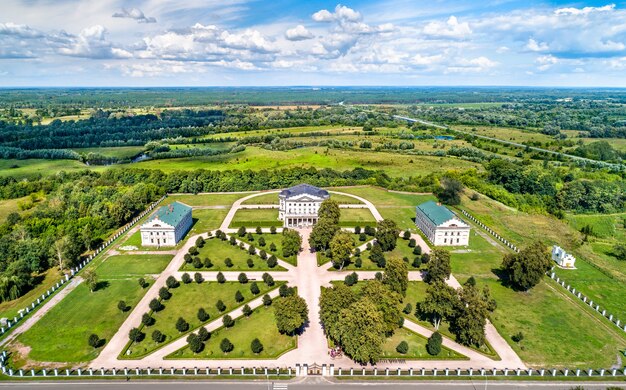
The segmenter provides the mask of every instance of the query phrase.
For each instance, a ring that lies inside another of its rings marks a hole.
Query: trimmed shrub
[[[178,331],[182,333],[187,331],[188,329],[189,331],[189,324],[181,317],[179,317],[177,321],[175,326]]]
[[[251,255],[252,255],[256,254],[256,250],[254,246],[250,245],[248,249],[248,253]]]
[[[262,228],[259,226],[257,226],[255,230],[256,234],[261,235],[262,235]]]
[[[222,312],[226,310],[226,306],[222,300],[218,300],[216,303],[216,307],[218,310],[218,311]]]
[[[233,326],[235,322],[229,315],[224,315],[222,321],[223,321],[223,325],[227,328],[229,328]]]
[[[267,259],[267,264],[269,268],[273,268],[277,266],[277,259],[275,255],[271,255],[269,259]]]
[[[409,303],[407,303],[403,310],[403,313],[407,314],[411,314],[413,310],[412,307],[413,306]]]
[[[274,286],[275,283],[273,278],[270,274],[266,273],[264,273],[263,276],[263,280],[268,287],[270,287]]]
[[[272,298],[267,294],[265,294],[262,299],[264,307],[265,306],[270,306],[272,303]]]
[[[224,261],[224,264],[229,268],[233,267],[233,263],[231,259],[230,258],[226,258]]]
[[[146,288],[148,285],[148,284],[145,280],[144,278],[139,278],[138,281],[139,286],[142,288]]]
[[[161,311],[164,307],[156,298],[155,298],[151,300],[149,304],[149,307],[152,311],[157,312]]]
[[[246,274],[244,273],[240,273],[238,276],[238,281],[242,284],[246,284],[248,282],[248,278]]]
[[[436,331],[429,338],[426,347],[427,351],[430,355],[434,356],[438,355],[441,351],[442,341],[442,337],[440,333]]]
[[[189,284],[192,280],[189,274],[188,273],[184,273],[181,277],[182,282],[185,284]]]
[[[188,251],[189,254],[193,256],[197,256],[199,253],[198,248],[194,246],[191,246]]]
[[[126,303],[125,301],[121,300],[120,300],[117,305],[118,309],[122,312],[125,312],[129,310],[130,308]]]
[[[94,348],[98,348],[100,345],[100,338],[95,334],[91,334],[88,339],[88,345]]]
[[[190,254],[188,253],[184,255],[184,259],[185,263],[191,263],[193,259],[193,256]]]
[[[166,280],[166,286],[171,289],[177,288],[179,286],[179,282],[172,276],[169,276]]]
[[[362,266],[362,259],[359,257],[358,256],[355,260],[355,265],[357,268],[361,268]]]
[[[207,257],[205,257],[203,263],[205,268],[211,268],[213,265],[212,261]]]
[[[238,290],[235,294],[235,301],[239,303],[244,301],[244,297],[240,291]]]
[[[246,237],[247,241],[252,242],[254,241],[254,235],[253,237],[252,233],[248,233]]]
[[[164,341],[165,337],[159,330],[154,330],[152,333],[151,337],[154,342],[159,343],[160,343]]]
[[[361,228],[360,226],[356,226],[354,229],[354,233],[356,234],[360,234],[361,232]]]
[[[238,228],[237,235],[240,237],[244,237],[246,234],[246,228],[242,226]]]
[[[247,261],[247,265],[249,268],[253,268],[254,266],[254,262],[252,258],[248,258]]]
[[[365,242],[367,239],[367,235],[364,233],[360,233],[359,236],[359,241],[361,242]]]
[[[253,353],[258,354],[263,351],[263,346],[259,339],[257,338],[255,338],[251,343],[251,349]]]
[[[260,258],[261,256],[261,259],[266,260],[268,258],[267,254],[264,250],[260,250],[259,255]]]
[[[416,247],[416,240],[412,238],[409,241],[408,245],[411,249],[412,248]]]
[[[202,283],[204,280],[203,275],[199,273],[195,273],[194,276],[194,281],[198,284]]]
[[[172,295],[166,287],[161,287],[159,290],[158,294],[159,296],[162,300],[166,300],[170,299],[171,295]]]
[[[260,293],[260,290],[258,286],[257,282],[253,282],[250,286],[250,290],[253,295],[256,295]]]
[[[408,230],[403,233],[403,239],[405,240],[409,240],[411,236],[410,230],[409,232]]]
[[[258,241],[258,245],[261,247],[265,247],[266,246],[266,242],[264,238],[262,237],[260,237]]]
[[[145,336],[145,334],[141,332],[138,328],[132,328],[129,333],[129,337],[130,341],[137,342],[141,342]]]
[[[192,264],[194,268],[198,269],[203,267],[203,265],[202,260],[198,257],[194,257]]]
[[[154,318],[151,317],[149,313],[145,313],[142,315],[142,319],[141,321],[143,325],[147,326],[151,326],[155,322]]]
[[[277,248],[275,244],[273,243],[271,243],[269,247],[270,251],[272,252],[276,252]]]
[[[252,314],[252,310],[248,304],[246,304],[242,309],[244,316],[248,317]]]
[[[271,226],[270,229],[270,233],[272,234],[276,234],[277,229],[276,228],[275,226]]]
[[[396,350],[398,353],[402,354],[406,354],[408,351],[409,347],[407,342],[403,340],[397,345]]]
[[[230,236],[229,241],[230,245],[235,246],[237,245],[237,242],[235,237],[234,236]]]
[[[199,320],[199,321],[203,322],[207,321],[210,317],[209,315],[204,308],[199,308],[197,313],[197,317]]]
[[[234,346],[230,341],[228,338],[224,338],[220,343],[220,349],[225,353],[231,352],[234,348]]]
[[[226,279],[222,272],[218,272],[216,278],[218,282],[218,283],[222,284],[226,282]]]
[[[205,245],[205,241],[203,237],[201,237],[201,236],[197,238],[195,243],[196,247],[201,248]]]

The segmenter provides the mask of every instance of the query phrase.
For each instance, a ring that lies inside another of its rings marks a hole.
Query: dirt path
[[[2,340],[0,342],[0,346],[7,344],[14,340],[21,334],[26,332],[42,318],[47,313],[53,308],[66,296],[76,288],[83,280],[81,276],[73,277],[64,288],[51,298],[38,310],[23,322],[17,326],[17,327],[12,333]]]

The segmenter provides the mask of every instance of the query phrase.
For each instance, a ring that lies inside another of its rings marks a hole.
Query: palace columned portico
[[[318,218],[317,215],[313,216],[313,215],[309,216],[305,216],[292,218],[292,217],[287,218],[285,222],[285,227],[308,227],[312,226],[317,223]]]

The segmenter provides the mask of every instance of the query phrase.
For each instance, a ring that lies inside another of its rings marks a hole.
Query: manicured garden
[[[419,269],[422,265],[421,258],[422,254],[415,254],[418,250],[409,246],[410,241],[402,238],[398,238],[396,246],[393,250],[383,253],[384,258],[388,260],[392,258],[399,259],[407,262],[409,269],[412,270]],[[365,249],[358,257],[361,261],[361,266],[357,267],[358,263],[356,255],[351,258],[351,263],[343,268],[349,270],[383,270],[380,266],[370,258],[372,254],[372,250]],[[420,258],[419,262],[414,261],[416,257]]]
[[[282,234],[278,232],[274,234],[270,233],[261,233],[263,234],[252,233],[256,230],[251,229],[247,229],[246,235],[240,236],[237,234],[232,234],[238,239],[254,246],[259,250],[265,250],[269,257],[273,254],[278,258],[284,260],[293,265],[296,265],[297,261],[297,255],[287,256],[289,257],[283,256],[282,245]],[[264,240],[265,245],[261,245]],[[263,237],[263,241],[259,240]],[[271,248],[275,248],[274,252]]]
[[[251,254],[248,249],[242,249],[239,244],[232,245],[229,240],[223,241],[218,238],[214,237],[206,240],[202,247],[196,247],[198,252],[197,255],[188,255],[180,271],[233,271],[245,271],[264,270],[281,271],[285,269],[278,265],[270,267],[267,260],[262,259],[259,254],[262,248],[256,248],[255,254]],[[268,246],[265,250],[269,259],[272,254]],[[282,237],[277,234],[276,237]]]
[[[243,226],[248,228],[252,228],[257,226],[266,227],[281,227],[284,223],[278,219],[278,209],[238,209],[234,216],[230,226],[232,228],[237,228]]]
[[[228,282],[220,283],[216,281],[204,281],[198,284],[194,279],[190,283],[181,282],[178,287],[168,289],[171,296],[168,300],[161,299],[162,309],[148,313],[153,320],[150,325],[135,324],[145,335],[142,341],[129,344],[128,348],[122,351],[121,357],[130,358],[140,358],[207,323],[215,320],[255,298],[262,296],[269,291],[284,283],[279,282],[270,287],[260,280],[254,284],[258,287],[258,293],[252,293],[254,281],[243,284],[238,282]],[[181,317],[187,325],[187,329],[182,331],[177,328],[177,323]],[[162,334],[162,340],[156,342],[151,335],[157,330]],[[199,309],[203,309],[206,316],[201,320],[199,314]],[[237,291],[240,295],[237,302]],[[131,350],[130,355],[125,351]]]
[[[229,328],[222,327],[211,333],[202,350],[197,353],[192,352],[187,346],[166,357],[172,359],[274,359],[288,351],[297,347],[297,337],[281,334],[277,328],[274,312],[272,307],[261,306],[253,311],[249,317],[242,316],[236,319],[233,326]],[[259,339],[263,349],[258,353],[253,352],[251,346],[254,339]],[[226,353],[222,351],[221,344],[224,339],[228,339],[232,345],[232,350]]]
[[[396,359],[419,360],[467,360],[467,357],[452,350],[442,345],[440,354],[432,355],[426,350],[427,338],[405,328],[398,328],[390,338],[389,336],[383,346],[383,353],[381,357],[384,359]],[[402,341],[407,342],[408,348],[406,353],[402,353],[398,351],[398,347]]]

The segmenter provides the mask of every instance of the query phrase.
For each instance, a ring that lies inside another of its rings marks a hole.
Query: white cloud
[[[559,60],[555,57],[551,55],[544,55],[546,56],[541,56],[537,58],[536,58],[535,62],[538,64],[537,69],[540,71],[545,71],[551,68],[551,67],[559,62]]]
[[[22,24],[17,24],[9,22],[7,23],[0,23],[0,35],[8,35],[15,36],[21,38],[40,38],[46,35],[41,32],[33,29],[26,25]]]
[[[477,73],[486,71],[497,66],[499,63],[495,62],[484,56],[479,57],[470,59],[463,58],[447,68],[446,71],[452,73]]]
[[[425,35],[433,37],[457,38],[464,38],[471,34],[472,32],[468,22],[459,23],[457,18],[454,16],[450,16],[447,22],[434,21],[427,24],[422,31]]]
[[[340,5],[336,6],[334,13],[324,9],[317,12],[312,15],[312,19],[317,22],[328,22],[337,21],[356,22],[360,21],[362,17],[360,13],[350,8]]]
[[[141,9],[135,8],[129,8],[131,9],[122,8],[122,10],[117,12],[112,15],[112,17],[117,18],[128,18],[133,19],[140,23],[156,23],[156,18],[152,17],[146,17]]]
[[[587,15],[591,13],[600,12],[604,12],[613,11],[615,8],[615,4],[610,4],[600,7],[585,7],[581,9],[573,8],[560,8],[555,10],[554,13],[557,15]]]
[[[70,44],[59,48],[58,52],[63,55],[97,59],[120,58],[118,59],[131,58],[133,54],[119,47],[115,47],[105,39],[106,30],[103,26],[95,25],[82,30],[78,36],[70,38]]]
[[[295,28],[289,29],[285,32],[285,36],[287,40],[294,41],[299,41],[306,40],[310,39],[314,37],[313,33],[312,33],[302,25],[297,25]]]
[[[525,47],[528,50],[536,52],[540,52],[549,50],[549,45],[545,42],[538,42],[534,39],[533,38],[529,38],[528,42]]]

